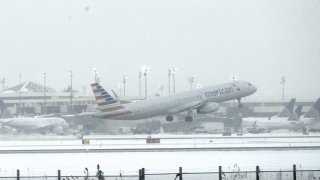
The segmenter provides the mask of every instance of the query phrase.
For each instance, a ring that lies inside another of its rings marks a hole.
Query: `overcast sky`
[[[47,71],[47,85],[60,91],[67,87],[70,81],[67,69],[72,68],[74,75],[74,87],[79,90],[86,85],[89,93],[89,84],[93,82],[92,68],[97,68],[103,86],[107,89],[117,89],[117,84],[121,83],[123,74],[128,73],[127,88],[127,95],[138,95],[138,73],[143,65],[150,65],[150,73],[148,77],[149,94],[158,93],[158,84],[165,84],[165,95],[168,90],[167,74],[168,68],[177,67],[178,71],[176,75],[176,92],[184,91],[189,88],[187,77],[192,76],[196,79],[194,84],[201,83],[205,86],[222,83],[230,81],[230,75],[235,74],[239,79],[249,81],[258,87],[258,92],[249,99],[254,100],[281,100],[282,94],[281,77],[286,75],[286,98],[295,97],[299,100],[316,100],[320,95],[320,0],[206,0],[96,0],[92,1],[86,0],[1,0],[0,5],[0,78],[6,77],[6,86],[19,84],[19,73],[22,73],[22,81],[31,81],[42,83],[42,71]]]

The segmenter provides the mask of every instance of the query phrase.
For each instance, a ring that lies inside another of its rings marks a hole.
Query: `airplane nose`
[[[253,90],[253,92],[254,94],[257,90],[258,89],[254,86],[252,86]]]

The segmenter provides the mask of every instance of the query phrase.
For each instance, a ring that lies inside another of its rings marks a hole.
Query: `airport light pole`
[[[172,72],[173,84],[173,94],[175,94],[175,75],[178,69],[176,68],[172,68]]]
[[[46,72],[44,71],[42,72],[43,78],[43,84],[44,82],[43,89],[43,97],[44,105],[46,105]]]
[[[124,73],[123,78],[123,96],[127,95],[126,94],[126,87],[127,75],[128,74]]]
[[[171,81],[171,75],[172,71],[170,68],[168,71],[168,92],[170,96],[171,90],[171,84],[170,79]]]
[[[160,91],[160,96],[163,96],[164,85],[162,84],[161,83],[158,87]]]
[[[21,110],[21,105],[22,107],[21,102],[21,97],[22,93],[21,95],[22,83],[21,85],[22,81],[22,77],[20,72],[19,77],[20,88],[19,95],[19,100],[20,112]]]
[[[0,82],[2,86],[2,91],[4,91],[5,87],[5,78],[1,78],[3,79],[0,79]]]
[[[147,93],[147,75],[149,72],[150,67],[148,66],[143,66],[142,69],[143,69],[143,73],[145,78],[145,97],[146,99],[148,94]]]
[[[197,84],[197,89],[199,89],[203,88],[203,85],[201,84]]]
[[[139,71],[139,99],[141,96],[141,79],[142,73],[143,72]]]
[[[72,100],[73,96],[73,90],[72,86],[73,82],[72,84],[73,76],[73,74],[72,69],[68,69],[68,70],[70,77],[70,102],[71,110],[73,110],[72,104],[73,104]]]
[[[123,84],[121,83],[119,83],[118,85],[119,93],[120,98],[122,95]]]
[[[230,76],[232,82],[237,81],[237,75],[234,75],[234,74]]]
[[[188,81],[190,84],[190,90],[194,89],[193,88],[193,85],[194,77],[188,77]]]
[[[96,68],[93,68],[93,71],[95,83],[98,83],[99,82],[98,73]]]
[[[284,89],[286,80],[286,78],[287,77],[283,76],[281,81],[282,87],[282,99],[284,103],[284,97],[285,97],[284,93]]]
[[[237,81],[237,75],[234,75],[234,74],[230,76],[232,82]],[[232,106],[236,105],[235,104],[235,100],[233,98],[233,102]]]

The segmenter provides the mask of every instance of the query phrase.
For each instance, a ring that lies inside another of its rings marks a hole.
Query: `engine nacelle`
[[[211,113],[216,111],[219,110],[219,104],[217,103],[211,102],[209,102],[207,103],[202,106],[197,108],[197,112],[198,114],[202,114]]]

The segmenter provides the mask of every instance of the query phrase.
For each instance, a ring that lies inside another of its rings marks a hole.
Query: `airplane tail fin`
[[[118,99],[114,99],[107,91],[105,91],[99,83],[94,83],[92,84],[91,85],[92,89],[97,103],[100,111],[103,112],[110,112],[118,110],[125,109],[126,107],[120,104],[120,103]]]
[[[295,102],[296,102],[296,99],[294,98],[292,98],[286,105],[282,111],[278,114],[278,117],[290,117],[292,115]]]
[[[296,108],[295,113],[300,117],[302,114],[302,107],[304,106],[300,105]]]
[[[309,111],[308,111],[304,117],[311,118],[318,118],[319,120],[320,108],[320,98],[318,98],[318,99],[313,105]]]
[[[12,116],[10,112],[7,107],[7,106],[3,100],[4,99],[0,98],[0,109],[1,115],[0,113],[0,118],[11,118]]]
[[[297,107],[293,113],[288,120],[295,121],[299,121],[302,114],[302,105],[301,105],[297,106]]]

